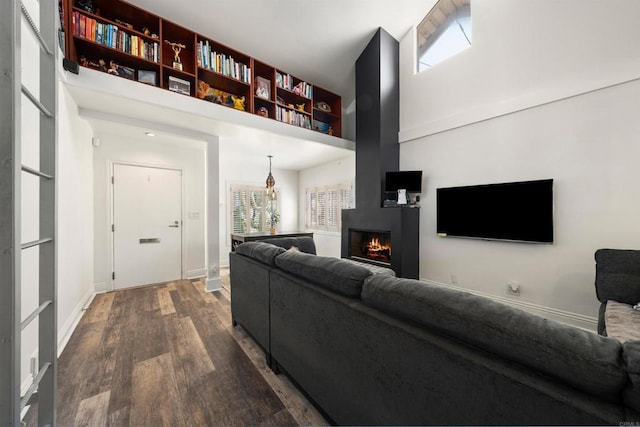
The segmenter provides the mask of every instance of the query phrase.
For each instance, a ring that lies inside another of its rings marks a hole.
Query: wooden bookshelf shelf
[[[341,109],[341,97],[281,70],[179,25],[121,0],[94,0],[84,7],[88,3],[75,0],[63,0],[66,56],[84,66],[156,86],[161,88],[244,111],[289,124],[340,137],[342,132]]]

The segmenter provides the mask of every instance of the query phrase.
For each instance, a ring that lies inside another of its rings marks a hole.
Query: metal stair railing
[[[38,400],[38,426],[55,425],[56,403],[57,344],[56,221],[56,183],[55,179],[57,140],[57,27],[58,2],[54,0],[39,0],[39,27],[35,23],[24,4],[17,0],[3,0],[0,6],[0,213],[0,426],[20,426],[21,410]],[[39,222],[40,238],[30,242],[21,242],[22,177],[24,173],[39,176]],[[21,110],[23,94],[41,113],[39,124],[39,145],[40,155],[39,170],[22,164]],[[21,251],[33,247],[39,247],[39,306],[22,321],[22,308]],[[41,365],[25,395],[20,396],[21,370],[21,333],[36,317],[39,322],[38,352]],[[21,28],[23,18],[40,43],[39,56],[39,97],[34,96],[30,90],[21,84],[21,56],[36,53],[21,51]]]

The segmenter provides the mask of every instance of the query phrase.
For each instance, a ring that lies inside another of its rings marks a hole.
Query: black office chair
[[[604,319],[606,304],[607,300],[612,300],[633,305],[640,303],[640,250],[600,249],[595,252],[596,268],[595,286],[598,300],[602,303],[600,307],[598,321],[598,333],[602,335],[606,335]]]

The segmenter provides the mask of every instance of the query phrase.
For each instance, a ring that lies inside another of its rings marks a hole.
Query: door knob
[[[175,221],[173,225],[169,225],[169,227],[178,228],[179,226],[179,221]]]

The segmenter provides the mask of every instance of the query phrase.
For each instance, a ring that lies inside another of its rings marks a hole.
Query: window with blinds
[[[310,229],[341,232],[341,210],[346,209],[350,207],[352,194],[351,183],[343,184],[311,188],[306,188],[306,228]]]
[[[276,189],[276,200],[272,201],[267,196],[264,187],[256,186],[236,185],[232,185],[230,189],[230,198],[232,230],[233,233],[242,233],[261,232],[268,231],[271,223],[272,203],[274,212],[278,212],[277,200],[278,192]]]
[[[439,0],[417,27],[417,52],[418,72],[422,71],[435,65],[471,46],[471,21],[470,0]]]

